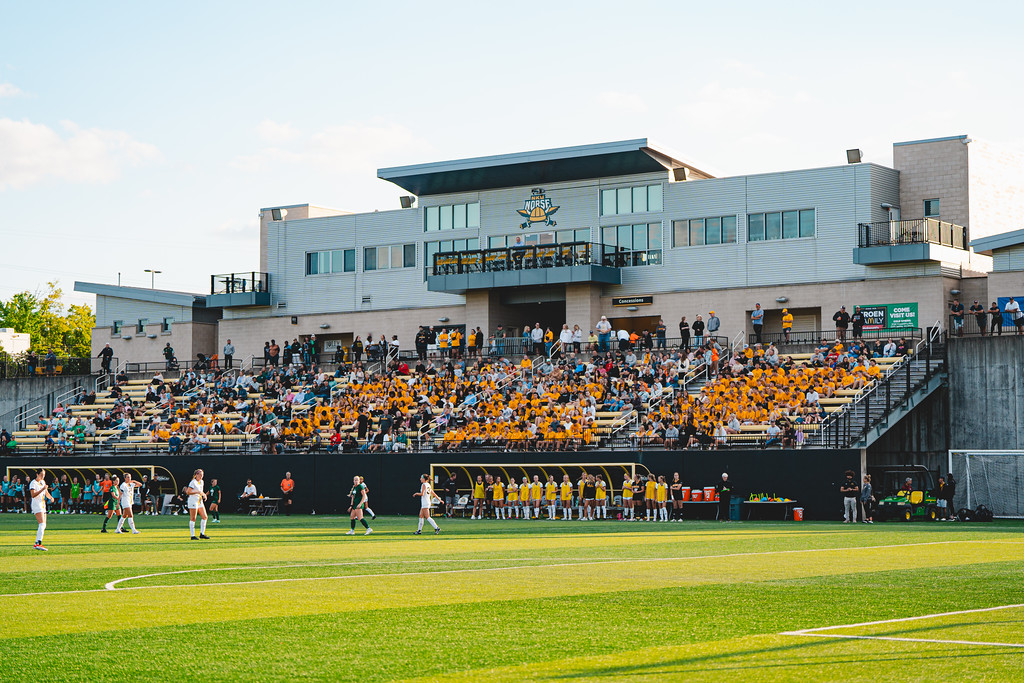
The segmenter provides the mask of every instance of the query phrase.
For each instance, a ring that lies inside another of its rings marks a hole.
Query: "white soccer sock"
[[[524,519],[530,519],[530,508],[528,507],[524,507],[523,510],[523,515]]]
[[[130,517],[129,519],[128,517],[128,522],[129,526],[133,532],[137,530],[136,529],[134,522],[134,517]]]
[[[606,505],[602,505],[600,509],[601,511],[601,516],[603,519],[607,519],[607,509]]]
[[[200,520],[200,533],[201,535],[205,534],[205,532],[207,524],[207,519],[204,518]]]
[[[431,518],[427,518],[427,520],[430,524],[435,530],[439,528],[435,521]]]
[[[122,516],[123,517],[119,517],[118,522],[116,528],[117,531],[120,531],[123,527],[123,523],[124,525],[125,518]]]
[[[46,526],[46,522],[42,522],[38,524],[37,531],[36,543],[40,543],[41,545],[43,539]]]
[[[189,525],[190,535],[194,537],[196,535],[195,532],[195,522],[190,520]]]
[[[366,507],[365,510],[371,517],[375,517],[375,513],[368,507]]]
[[[422,531],[423,526],[424,522],[424,520],[421,516],[418,521],[418,531]]]

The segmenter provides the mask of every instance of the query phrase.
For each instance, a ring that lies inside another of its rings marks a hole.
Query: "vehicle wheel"
[[[931,521],[936,521],[937,517],[937,512],[935,507],[929,507],[927,514],[927,518]]]
[[[910,522],[912,519],[912,510],[908,508],[904,512],[904,521]]]

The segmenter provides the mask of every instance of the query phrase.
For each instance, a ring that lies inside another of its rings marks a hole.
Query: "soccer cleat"
[[[413,532],[414,535],[421,535],[421,530],[416,530],[418,531]]]
[[[200,534],[199,538],[205,540],[210,540],[210,537],[205,534]]]
[[[376,519],[376,515],[374,514],[371,515],[371,520],[375,520]]]
[[[351,529],[348,531],[347,531],[345,535],[355,535],[355,531]]]
[[[33,547],[37,550],[43,551],[47,551],[48,549],[41,544],[40,542],[36,542]]]
[[[139,533],[141,532],[137,530],[133,530],[131,533],[134,535]]]
[[[195,536],[191,536],[191,540],[195,541],[200,540]]]
[[[212,523],[220,523],[220,521],[219,519],[216,519],[212,520]]]
[[[373,529],[368,527],[365,532],[364,535],[369,535],[373,533]]]
[[[114,533],[118,534],[125,533],[120,529],[115,529],[115,531]]]
[[[108,530],[105,528],[100,529],[101,533],[108,533]]]
[[[434,534],[437,535],[440,533],[440,528],[438,527],[434,529]]]

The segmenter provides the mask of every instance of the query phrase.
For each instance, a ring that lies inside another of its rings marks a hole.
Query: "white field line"
[[[697,556],[681,556],[646,558],[604,558],[592,561],[508,566],[493,568],[472,568],[453,570],[366,574],[325,577],[292,577],[249,581],[190,584],[131,586],[118,588],[116,584],[139,579],[198,572],[259,569],[296,568],[377,564],[394,564],[439,562],[448,560],[368,560],[356,562],[254,566],[248,565],[229,567],[200,568],[148,574],[122,578],[105,584],[103,588],[9,594],[0,594],[0,598],[24,597],[163,588],[186,588],[231,585],[343,579],[502,571],[536,568],[550,568],[625,563],[683,561],[790,554],[904,548],[940,545],[1001,542],[1006,543],[1024,543],[1015,541],[992,541],[977,539],[866,546],[799,549]],[[478,558],[458,561],[494,562],[502,558]],[[521,560],[539,560],[552,559],[546,558],[517,558]]]
[[[875,640],[930,643],[1024,648],[1024,644],[1018,643],[1010,643],[945,639],[934,639],[888,636],[875,636],[823,633],[823,631],[910,622],[943,617],[990,612],[1009,609],[1024,608],[1024,603],[1008,605],[915,616],[842,625],[836,625],[783,632],[779,635],[846,639]]]

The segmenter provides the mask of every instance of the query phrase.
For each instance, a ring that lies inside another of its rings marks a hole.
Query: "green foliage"
[[[15,294],[6,302],[0,301],[0,327],[12,328],[21,333],[31,334],[31,350],[41,355],[52,349],[58,357],[91,357],[91,331],[96,321],[91,309],[84,305],[72,305],[66,308],[62,300],[63,293],[56,282],[49,282],[45,293],[25,291]]]

